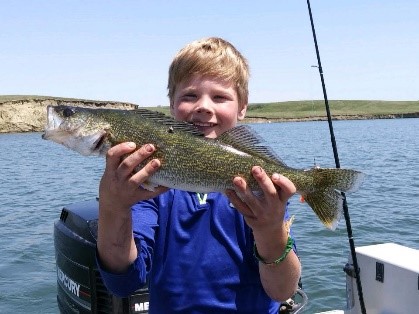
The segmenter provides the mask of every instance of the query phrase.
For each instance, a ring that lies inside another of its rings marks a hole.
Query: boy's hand
[[[133,174],[135,168],[148,157],[152,155],[155,150],[154,146],[150,144],[145,145],[135,151],[136,147],[135,143],[121,143],[109,149],[106,158],[106,165],[104,173],[100,182],[99,191],[99,200],[101,207],[110,210],[121,210],[125,209],[127,213],[132,214],[128,210],[134,204],[139,201],[152,198],[168,190],[166,187],[157,187],[154,192],[142,189],[140,185],[147,181],[151,175],[157,171],[161,165],[159,159],[153,159],[148,163],[137,173]],[[130,154],[125,158],[126,154]]]
[[[288,200],[296,191],[294,184],[287,178],[278,174],[273,174],[271,179],[262,168],[256,165],[252,169],[253,176],[258,183],[263,193],[263,196],[255,196],[248,186],[245,180],[240,177],[235,177],[233,181],[235,187],[235,191],[231,190],[227,191],[227,195],[237,210],[242,213],[246,222],[252,229],[255,235],[257,234],[261,237],[266,234],[268,236],[281,231],[284,227],[284,216],[286,205]]]
[[[240,177],[234,177],[233,182],[235,187],[234,191],[230,190],[226,193],[238,211],[242,213],[246,222],[252,230],[259,258],[268,263],[272,263],[284,254],[288,241],[289,232],[288,227],[284,222],[284,215],[288,199],[296,192],[296,188],[290,180],[283,176],[274,173],[270,178],[261,167],[256,166],[252,168],[252,175],[258,183],[262,191],[263,195],[259,196],[255,196],[249,188],[245,180]],[[275,267],[271,267],[259,262],[259,271],[262,284],[266,292],[272,299],[279,300],[285,300],[294,294],[296,289],[298,280],[301,275],[301,266],[296,254],[291,250],[279,264],[275,264]]]

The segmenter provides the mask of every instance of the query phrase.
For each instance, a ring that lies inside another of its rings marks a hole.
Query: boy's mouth
[[[212,127],[216,125],[215,123],[205,122],[193,122],[194,125],[198,127]]]

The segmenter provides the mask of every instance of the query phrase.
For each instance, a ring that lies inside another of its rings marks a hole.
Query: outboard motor
[[[60,313],[148,313],[149,295],[147,287],[138,290],[127,298],[119,298],[109,293],[104,285],[99,272],[96,266],[95,255],[97,234],[98,206],[97,200],[92,200],[69,205],[63,208],[59,219],[54,223],[54,239],[57,275],[57,300]]]

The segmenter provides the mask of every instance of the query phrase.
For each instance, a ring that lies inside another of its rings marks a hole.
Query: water
[[[103,171],[104,159],[83,157],[49,141],[42,141],[39,133],[0,135],[0,313],[57,313],[56,296],[56,278],[53,239],[53,222],[58,219],[62,205],[93,198],[97,195],[98,183]],[[419,119],[391,120],[336,121],[334,125],[341,166],[363,170],[367,175],[361,190],[348,196],[348,203],[356,246],[393,242],[419,249],[419,183],[416,179],[419,175]],[[305,313],[334,309],[342,309],[346,306],[345,291],[345,278],[342,270],[349,253],[349,248],[344,220],[337,231],[332,232],[324,228],[306,204],[300,204],[296,196],[292,201],[291,212],[297,216],[293,226],[303,267],[303,286],[309,298],[309,304]],[[316,163],[323,167],[334,167],[334,162],[327,122],[305,122],[301,123],[277,123],[252,125],[269,143],[289,166],[306,168]]]

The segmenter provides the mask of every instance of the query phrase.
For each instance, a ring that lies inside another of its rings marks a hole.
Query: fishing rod
[[[333,150],[336,168],[340,168],[340,164],[334,132],[332,120],[327,95],[323,71],[321,63],[320,56],[313,19],[310,2],[311,1],[307,0],[307,3],[311,26],[316,52],[318,66],[317,67],[319,71],[322,87],[325,104],[327,115],[327,117]],[[357,287],[359,300],[362,314],[366,314],[366,310],[364,300],[361,281],[359,273],[360,272],[359,268],[356,254],[354,241],[350,219],[349,211],[346,199],[345,193],[341,192],[343,199],[343,209],[346,225],[348,237],[352,259],[354,268],[355,276]]]

